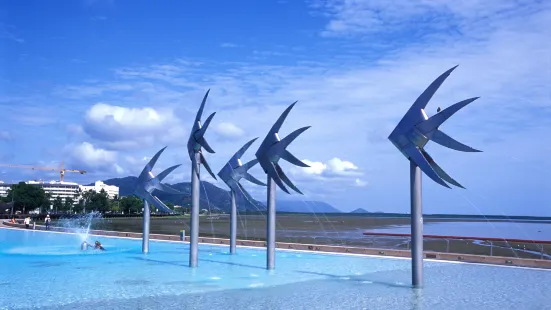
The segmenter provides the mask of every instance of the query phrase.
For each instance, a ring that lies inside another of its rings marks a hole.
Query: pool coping
[[[453,263],[464,263],[511,267],[551,270],[551,260],[507,257],[469,254],[438,252],[427,252],[423,255],[425,260],[430,261]],[[280,242],[276,242],[276,248],[289,251],[310,252],[319,252],[327,254],[354,255],[391,258],[400,259],[411,259],[411,254],[409,250],[390,249],[378,248],[366,248],[342,246],[318,245]],[[90,235],[135,239],[142,239],[142,233],[99,230],[90,230]],[[180,240],[180,236],[174,235],[154,234],[150,234],[150,240],[172,242],[182,242],[189,243],[189,236],[185,236],[185,240]],[[225,238],[199,237],[199,243],[221,246],[228,246],[231,240]],[[237,245],[241,247],[252,248],[261,248],[266,247],[266,241],[244,240],[237,240]],[[34,230],[41,231],[64,233],[74,233],[69,229],[57,227],[52,227],[47,231],[43,225],[36,225]],[[29,230],[34,229],[26,229],[24,224],[15,224],[2,221],[1,226],[18,229]]]

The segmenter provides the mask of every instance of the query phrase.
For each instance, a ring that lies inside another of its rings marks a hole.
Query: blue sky
[[[205,155],[216,173],[239,147],[252,138],[263,138],[272,123],[290,103],[299,100],[282,129],[281,137],[304,125],[313,126],[288,148],[294,154],[312,165],[306,169],[282,165],[306,196],[278,194],[282,198],[326,201],[345,212],[360,207],[373,211],[409,212],[409,164],[387,139],[392,129],[426,86],[443,71],[460,64],[430,102],[426,112],[432,116],[438,106],[445,107],[472,96],[482,97],[447,121],[441,129],[460,141],[485,152],[472,154],[458,152],[430,143],[426,149],[448,173],[468,189],[445,189],[425,177],[423,198],[425,213],[446,213],[551,215],[551,142],[551,87],[551,4],[547,1],[480,0],[476,1],[413,0],[381,1],[340,0],[282,1],[121,1],[117,0],[17,1],[4,1],[0,10],[0,163],[57,166],[63,159],[68,168],[89,170],[88,175],[69,174],[65,179],[81,183],[138,174],[147,159],[163,146],[169,145],[158,164],[158,170],[182,162],[168,182],[189,181],[190,165],[185,146],[194,115],[207,88],[212,90],[204,115],[217,111],[206,138],[217,153]],[[1,167],[0,180],[7,182],[32,179],[55,179],[58,174]],[[265,200],[265,190],[242,182],[258,199]],[[245,154],[245,161],[253,157],[259,141]],[[263,179],[261,168],[255,167],[251,173]],[[204,174],[204,179],[226,188]]]

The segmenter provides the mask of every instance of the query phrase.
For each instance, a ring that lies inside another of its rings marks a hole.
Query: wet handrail
[[[438,239],[445,239],[468,240],[476,240],[504,242],[504,241],[511,242],[523,243],[546,244],[551,244],[551,241],[537,240],[512,239],[506,238],[479,237],[465,236],[453,236],[431,235],[424,235],[425,238]],[[378,236],[385,237],[383,236],[392,237],[411,237],[411,234],[391,233],[384,233],[364,232],[363,235],[370,236]]]

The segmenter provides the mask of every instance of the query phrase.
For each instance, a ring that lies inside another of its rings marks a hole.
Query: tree
[[[58,196],[54,199],[53,203],[53,207],[56,212],[59,211],[63,210],[63,201],[61,197],[59,196]]]
[[[90,210],[99,211],[103,213],[107,211],[109,211],[109,199],[107,194],[103,189],[98,193],[93,191],[89,191],[88,194],[89,201],[86,205],[86,209]]]
[[[109,205],[110,205],[109,209],[113,212],[117,213],[120,212],[120,200],[118,196],[116,195],[115,194],[114,198],[109,201]]]
[[[116,202],[111,204],[110,210],[115,213],[119,213],[120,211],[120,205],[119,207],[118,202]]]
[[[103,212],[110,211],[111,203],[110,205],[109,197],[107,193],[104,189],[100,189],[102,190],[98,193],[95,193],[96,202],[98,206],[98,210],[101,212]]]
[[[66,197],[64,202],[63,209],[65,211],[71,211],[73,208],[74,203],[74,199],[70,197]]]
[[[136,213],[140,211],[143,205],[143,201],[135,196],[126,196],[124,197],[123,197],[119,200],[120,208],[125,214]]]
[[[169,209],[174,210],[174,204],[170,202],[166,202],[165,204]]]
[[[94,195],[94,191],[90,190],[83,192],[81,196],[82,196],[81,203],[82,208],[83,212],[86,212],[86,209],[90,201],[92,196]]]
[[[24,213],[32,209],[40,208],[45,206],[49,206],[49,202],[48,197],[49,197],[41,187],[23,182],[20,182],[11,186],[7,193],[8,194],[5,200],[11,202],[13,199],[14,205],[14,211],[21,211]]]
[[[73,211],[77,213],[80,213],[84,211],[84,201],[83,199],[79,199],[77,204],[73,206]]]

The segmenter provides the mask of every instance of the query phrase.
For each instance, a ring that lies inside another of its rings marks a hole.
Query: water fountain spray
[[[266,184],[260,181],[250,174],[247,171],[259,162],[256,158],[242,165],[241,158],[242,156],[257,138],[254,138],[248,142],[237,151],[220,171],[217,175],[229,186],[231,193],[230,231],[230,253],[235,254],[236,250],[237,218],[236,194],[239,190],[246,196],[246,191],[239,182],[243,178],[257,185],[266,186]]]
[[[166,149],[166,146],[155,154],[144,168],[138,178],[134,194],[144,201],[143,219],[142,251],[142,253],[149,253],[150,211],[150,204],[151,204],[162,212],[169,213],[173,213],[173,211],[169,208],[158,198],[151,193],[155,190],[157,190],[172,194],[177,194],[181,195],[184,194],[165,184],[161,183],[173,170],[181,165],[176,165],[168,168],[156,176],[152,172],[152,170],[162,152]]]
[[[68,218],[60,218],[58,224],[61,228],[62,227],[67,230],[72,232],[79,237],[81,242],[87,242],[88,238],[93,222],[102,219],[102,213],[98,211],[92,211],[87,213],[77,215],[73,215]]]
[[[196,115],[192,129],[187,143],[188,153],[192,162],[191,183],[191,197],[192,203],[191,208],[190,231],[190,246],[189,267],[197,267],[198,263],[198,247],[199,229],[200,175],[200,166],[202,163],[210,175],[216,180],[216,178],[202,153],[202,147],[209,153],[215,153],[205,139],[204,135],[210,123],[216,112],[212,113],[201,126],[201,118],[203,111],[210,89],[205,94],[199,109]]]
[[[290,194],[284,183],[298,193],[303,194],[291,181],[285,174],[278,163],[281,158],[294,165],[302,167],[310,167],[285,149],[298,137],[298,136],[311,126],[308,126],[297,129],[286,137],[280,140],[278,132],[289,113],[296,103],[296,101],[285,110],[274,124],[260,146],[255,155],[264,171],[267,175],[268,190],[267,191],[268,208],[267,233],[267,269],[275,269],[275,240],[276,218],[276,185],[286,193]]]
[[[461,109],[478,98],[476,97],[458,102],[430,117],[425,112],[426,105],[444,81],[457,66],[445,72],[432,82],[424,92],[419,96],[393,131],[388,138],[410,162],[411,223],[411,231],[412,245],[411,249],[412,265],[412,285],[417,288],[423,285],[423,229],[422,206],[422,187],[421,170],[434,181],[447,188],[451,188],[447,183],[461,188],[465,188],[446,173],[423,148],[431,140],[443,146],[456,150],[466,152],[481,152],[455,140],[438,129],[448,118]]]

